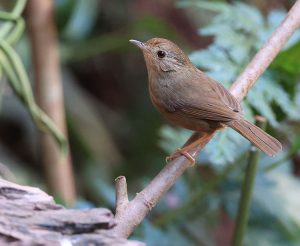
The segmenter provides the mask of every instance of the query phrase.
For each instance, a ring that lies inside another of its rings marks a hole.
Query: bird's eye
[[[157,52],[157,56],[160,58],[164,58],[166,56],[166,52],[165,52],[161,50],[160,50],[158,51]]]

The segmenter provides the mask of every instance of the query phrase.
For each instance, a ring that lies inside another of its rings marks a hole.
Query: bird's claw
[[[186,150],[179,148],[174,152],[174,153],[169,156],[166,157],[166,162],[169,162],[177,158],[178,157],[183,155],[184,156],[190,161],[192,166],[195,164],[195,158],[192,157]]]

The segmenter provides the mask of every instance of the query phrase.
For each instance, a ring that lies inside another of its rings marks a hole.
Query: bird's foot
[[[191,162],[191,166],[193,166],[196,162],[194,157],[187,152],[189,151],[187,151],[183,148],[178,148],[174,153],[169,156],[166,157],[166,162],[169,162],[177,158],[178,157],[183,155],[184,156]]]

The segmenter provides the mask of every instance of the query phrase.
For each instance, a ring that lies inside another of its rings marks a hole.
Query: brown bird
[[[160,113],[170,121],[176,125],[201,133],[211,133],[224,126],[228,126],[240,133],[257,147],[268,155],[273,156],[281,150],[282,146],[280,142],[256,126],[244,119],[243,112],[239,102],[236,99],[227,89],[194,66],[188,57],[177,45],[167,39],[159,38],[153,38],[144,43],[133,39],[129,41],[136,45],[142,50],[148,71],[150,96],[153,103]],[[187,152],[196,146],[192,143],[178,150],[180,154],[184,155],[194,163],[194,159]]]

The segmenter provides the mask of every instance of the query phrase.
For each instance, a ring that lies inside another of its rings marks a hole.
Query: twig
[[[146,188],[136,195],[136,197],[128,204],[127,208],[117,220],[117,225],[114,229],[114,232],[121,237],[128,237],[133,232],[135,228],[143,219],[150,210],[169,189],[190,165],[189,161],[181,156],[176,159],[168,163],[150,183]],[[240,101],[242,100],[258,78],[265,70],[292,34],[300,25],[300,0],[298,0],[294,5],[281,25],[276,30],[248,65],[242,74],[234,83],[231,89],[231,93]],[[198,153],[201,149],[200,145],[193,153]],[[205,141],[210,141],[210,138]]]
[[[115,179],[116,195],[116,212],[115,217],[117,218],[122,215],[122,214],[125,210],[129,202],[128,197],[127,188],[127,184],[125,176],[120,176]]]
[[[184,157],[180,157],[167,164],[164,168],[151,182],[144,190],[137,194],[133,200],[128,203],[127,208],[122,214],[118,214],[117,222],[117,226],[112,230],[121,237],[127,238],[133,231],[135,227],[139,224],[150,210],[156,205],[159,200],[166,192],[176,181],[189,166],[190,168],[190,161]],[[120,210],[117,207],[116,211]]]
[[[27,7],[27,18],[31,43],[32,49],[34,67],[35,87],[37,95],[37,100],[42,109],[50,116],[62,132],[67,136],[64,107],[60,67],[59,62],[58,47],[56,37],[56,32],[54,24],[53,7],[54,2],[51,0],[29,0]],[[70,156],[63,158],[57,145],[49,134],[41,133],[40,138],[42,156],[42,160],[44,167],[48,186],[53,194],[61,199],[69,205],[72,204],[75,198],[75,190],[74,179]]]
[[[247,164],[243,182],[241,194],[237,216],[235,226],[232,243],[233,246],[242,246],[244,236],[247,226],[252,196],[254,184],[256,176],[259,159],[260,155],[260,151],[254,147],[251,149],[249,159]],[[262,117],[257,117],[256,125],[264,130],[266,126],[266,120]]]

